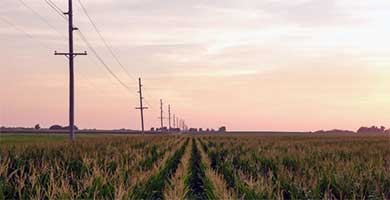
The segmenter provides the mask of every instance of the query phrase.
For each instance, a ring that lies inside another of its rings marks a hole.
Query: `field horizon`
[[[390,25],[390,0],[168,0],[0,0],[0,200],[38,199],[133,200],[357,200],[390,200]]]
[[[10,134],[0,135],[0,199],[37,198],[56,199],[60,198],[149,199],[347,199],[355,198],[362,199],[390,199],[390,138],[384,135],[333,135],[283,134],[279,135],[267,134],[235,134],[231,133],[209,134],[135,134],[131,135],[117,134],[78,134],[74,142],[70,142],[67,134],[50,135],[44,134],[14,135]]]

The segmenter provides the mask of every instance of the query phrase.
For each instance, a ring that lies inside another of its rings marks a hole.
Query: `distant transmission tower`
[[[70,140],[73,142],[75,138],[74,129],[74,57],[78,55],[87,55],[87,52],[81,53],[74,53],[73,42],[73,31],[78,30],[78,28],[74,27],[73,24],[73,11],[72,0],[68,0],[68,12],[62,14],[67,15],[68,15],[68,21],[69,43],[69,52],[65,53],[57,53],[55,50],[55,55],[65,55],[69,60],[69,128]]]
[[[148,107],[144,107],[143,105],[143,101],[144,97],[142,95],[142,87],[141,78],[139,78],[139,92],[138,90],[140,101],[140,106],[135,108],[140,110],[141,118],[141,126],[142,134],[144,134],[144,115],[143,113],[144,109],[148,109]]]

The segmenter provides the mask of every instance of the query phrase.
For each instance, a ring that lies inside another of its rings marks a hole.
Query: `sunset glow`
[[[227,0],[223,1],[191,0],[184,1],[122,0],[83,0],[100,30],[133,78],[128,77],[111,56],[77,5],[75,7],[75,25],[82,30],[111,68],[130,88],[130,92],[123,88],[92,55],[76,57],[75,73],[76,79],[76,125],[82,128],[120,128],[139,129],[139,111],[135,109],[139,102],[137,83],[138,77],[142,77],[145,88],[145,98],[150,108],[145,111],[146,128],[159,127],[159,98],[172,105],[172,112],[185,119],[191,127],[215,128],[224,125],[230,130],[271,130],[306,131],[337,128],[355,130],[361,126],[382,125],[389,127],[390,106],[390,0],[296,0],[292,1],[276,0]],[[25,0],[55,27],[50,27],[16,0],[1,0],[0,5],[0,77],[1,104],[0,117],[0,126],[33,126],[38,123],[45,127],[55,124],[68,124],[68,66],[65,58],[53,55],[55,50],[67,50],[67,24],[41,0]],[[77,52],[90,51],[77,36],[75,43]],[[53,0],[62,8],[66,8],[65,1]],[[28,33],[31,37],[20,31],[21,29]]]

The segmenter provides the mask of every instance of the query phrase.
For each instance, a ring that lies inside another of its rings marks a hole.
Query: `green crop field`
[[[361,136],[345,135],[341,136],[307,135],[246,135],[176,135],[116,136],[110,135],[88,136],[78,136],[75,143],[69,143],[66,135],[26,135],[22,136],[8,135],[0,136],[0,199],[390,199],[390,139],[385,136]]]

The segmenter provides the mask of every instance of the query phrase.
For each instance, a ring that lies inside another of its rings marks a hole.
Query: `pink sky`
[[[390,16],[390,2],[386,0],[297,0],[293,1],[271,0],[180,1],[124,0],[111,1],[105,0],[83,0],[100,30],[133,78],[142,77],[146,88],[145,97],[151,108],[145,112],[147,128],[159,126],[159,98],[163,99],[166,107],[168,103],[172,105],[172,112],[183,118],[192,127],[216,128],[224,124],[231,130],[312,130],[337,128],[354,130],[363,125],[382,125],[390,127],[390,45],[388,20]],[[38,12],[56,29],[51,28],[17,0],[1,0],[0,5],[0,53],[1,96],[0,125],[9,126],[32,126],[38,123],[45,127],[55,124],[67,124],[68,114],[68,67],[65,58],[53,55],[54,50],[66,50],[66,23],[41,0],[23,0]],[[92,54],[76,58],[76,124],[83,128],[139,128],[139,111],[134,109],[138,104],[136,82],[125,74],[110,55],[75,1],[75,23],[83,31],[111,68],[131,89],[127,90],[120,86],[100,64]],[[78,38],[75,45],[78,51],[89,50]],[[52,0],[65,10],[65,1]],[[26,37],[21,29],[33,37]]]

